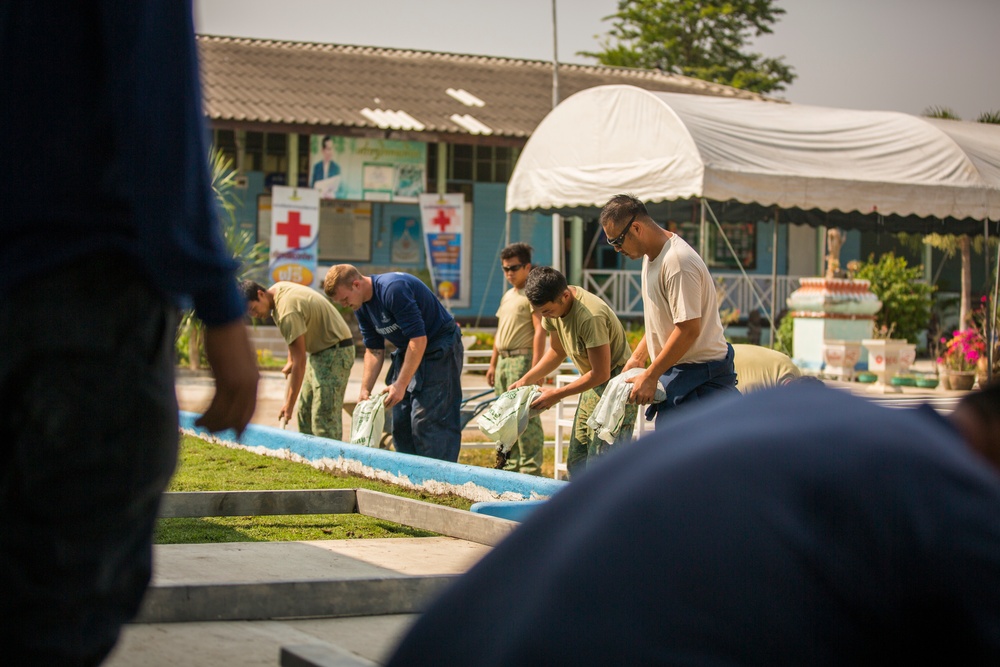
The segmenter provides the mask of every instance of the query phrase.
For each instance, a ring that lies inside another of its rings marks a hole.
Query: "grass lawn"
[[[190,491],[363,488],[467,510],[473,502],[454,495],[436,495],[405,489],[382,482],[318,470],[309,465],[260,455],[240,449],[234,449],[186,435],[181,440],[177,470],[169,486],[168,491]],[[356,514],[310,515],[184,518],[159,519],[153,539],[158,544],[178,544],[216,542],[246,542],[430,536],[434,533]],[[459,463],[491,468],[495,465],[495,451],[491,448],[462,449]],[[547,447],[542,471],[551,478],[553,466],[553,448]]]
[[[182,436],[177,470],[169,486],[168,491],[251,490],[343,488],[363,488],[464,509],[471,507],[471,501],[457,496],[441,496],[407,490],[382,482],[321,471],[306,464],[277,459],[219,445],[192,436]],[[313,515],[183,518],[162,519],[157,522],[154,541],[159,544],[247,541],[245,542],[430,536],[434,533],[356,514]]]

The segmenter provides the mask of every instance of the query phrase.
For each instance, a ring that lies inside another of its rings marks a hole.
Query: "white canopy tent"
[[[830,223],[850,227],[865,226],[864,220],[928,218],[923,227],[938,221],[964,221],[961,232],[982,233],[982,220],[1000,220],[1000,128],[953,121],[936,121],[894,112],[860,111],[649,91],[631,86],[603,86],[580,91],[555,108],[535,130],[518,159],[507,190],[506,210],[546,210],[566,212],[601,206],[612,194],[629,191],[648,203],[696,198],[779,209],[839,214]],[[791,221],[827,224],[825,215],[821,220],[797,219]]]
[[[628,191],[646,202],[652,213],[661,202],[714,203],[722,218],[763,219],[779,209],[784,221],[837,227],[965,234],[996,234],[1000,211],[1000,127],[955,121],[933,120],[894,112],[862,111],[648,91],[637,87],[616,85],[586,89],[562,101],[536,128],[516,163],[507,191],[506,211],[540,210],[571,215],[593,213],[615,194]]]

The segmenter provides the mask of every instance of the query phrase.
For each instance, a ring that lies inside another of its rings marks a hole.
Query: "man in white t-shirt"
[[[599,220],[611,246],[631,259],[643,258],[641,279],[644,308],[645,334],[622,371],[645,366],[647,359],[651,360],[649,367],[634,379],[630,401],[642,404],[650,404],[658,381],[667,393],[667,400],[653,405],[646,411],[647,419],[656,413],[658,426],[671,408],[718,393],[737,392],[733,350],[726,340],[718,310],[715,285],[704,261],[682,238],[658,226],[650,217],[643,203],[631,194],[619,194],[609,200],[602,209]]]

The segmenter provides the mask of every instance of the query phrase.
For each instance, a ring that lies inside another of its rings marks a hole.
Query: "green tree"
[[[928,326],[932,304],[932,295],[936,288],[921,280],[923,271],[922,266],[909,267],[904,257],[896,257],[893,252],[882,255],[876,262],[873,255],[856,271],[855,278],[869,280],[872,292],[882,301],[882,307],[875,317],[875,328],[892,332],[894,338],[903,338],[912,343],[916,343],[918,335]]]
[[[775,5],[773,0],[619,0],[617,12],[603,20],[611,20],[613,27],[601,42],[602,51],[577,53],[595,59],[605,65],[657,69],[761,93],[782,90],[797,77],[782,58],[768,58],[748,50],[751,38],[772,32],[771,27],[785,11]]]
[[[209,153],[209,162],[212,179],[212,187],[220,213],[223,217],[222,224],[223,237],[229,254],[240,263],[236,276],[237,282],[249,278],[267,265],[268,255],[265,243],[255,243],[252,231],[240,229],[236,216],[237,200],[235,190],[236,171],[230,159],[219,149],[212,147]],[[175,345],[179,360],[183,361],[185,357],[191,369],[200,369],[204,355],[203,342],[204,326],[193,310],[183,312],[177,331]]]

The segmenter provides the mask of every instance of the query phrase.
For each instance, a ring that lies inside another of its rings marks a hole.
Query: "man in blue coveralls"
[[[463,364],[463,347],[457,326],[453,318],[424,283],[410,274],[394,273],[364,276],[353,265],[341,264],[331,268],[324,279],[324,291],[335,303],[354,310],[362,333],[365,349],[363,375],[359,401],[368,399],[384,363],[386,339],[397,348],[392,354],[391,368],[386,378],[387,390],[385,406],[392,409],[392,433],[397,451],[456,462],[461,440],[460,406],[461,402],[460,376]]]

